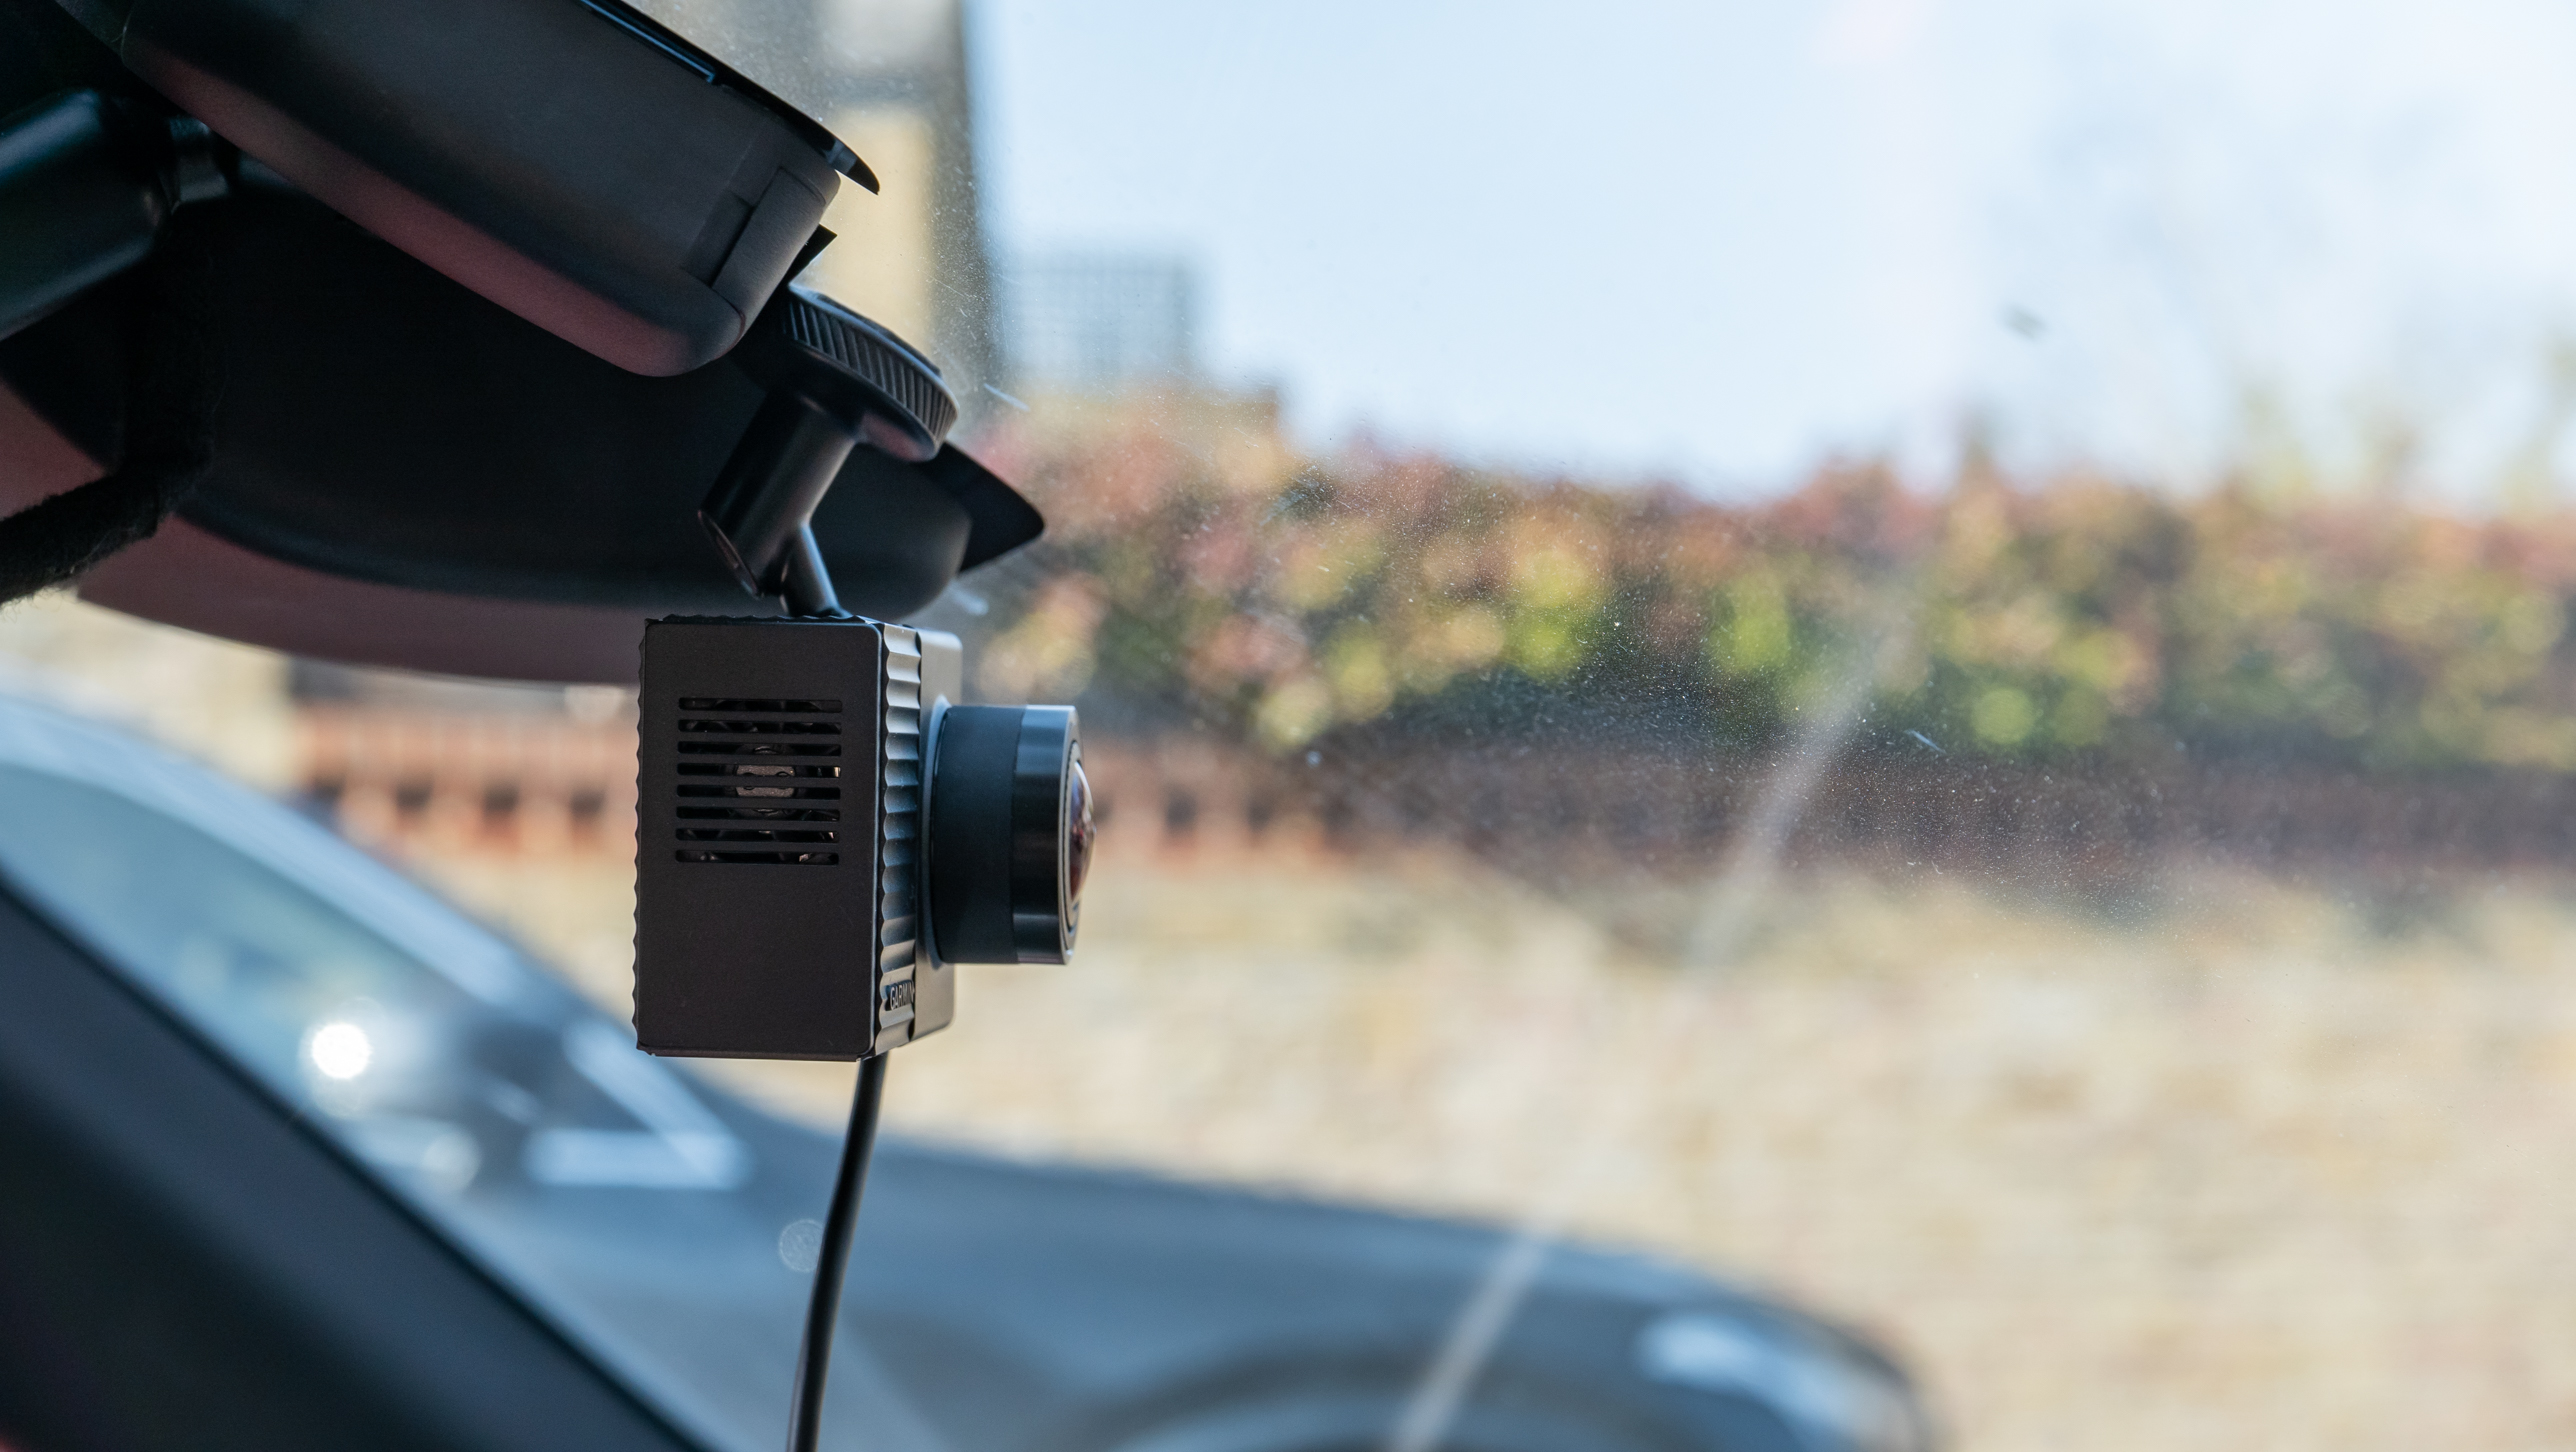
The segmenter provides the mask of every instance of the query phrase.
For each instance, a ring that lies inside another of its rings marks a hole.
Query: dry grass
[[[1964,1449],[2534,1449],[2576,1443],[2576,1260],[2564,1222],[2576,1175],[2576,904],[2544,883],[2376,904],[2210,872],[2169,881],[2125,924],[1938,881],[1793,880],[1738,963],[1712,970],[1646,963],[1604,924],[1687,899],[1566,905],[1427,857],[1342,868],[1112,861],[1101,874],[1078,967],[971,969],[957,1029],[903,1053],[889,1112],[905,1129],[985,1144],[1493,1217],[1559,1216],[1579,1235],[1664,1250],[1772,1286],[1878,1331],[1912,1361]],[[623,879],[612,868],[558,883],[515,869],[447,875],[458,889],[565,946],[603,997],[622,997]],[[824,1066],[733,1066],[730,1077],[800,1114],[837,1115],[848,1071]]]

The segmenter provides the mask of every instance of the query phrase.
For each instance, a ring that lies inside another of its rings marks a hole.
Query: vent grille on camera
[[[768,699],[684,697],[679,700],[675,776],[677,860],[683,863],[833,866],[841,861],[843,742],[842,702],[836,699]]]
[[[910,1041],[919,957],[919,881],[926,722],[921,651],[917,632],[901,627],[884,627],[886,653],[878,885],[879,889],[880,953],[877,987],[877,1044],[880,1051]]]

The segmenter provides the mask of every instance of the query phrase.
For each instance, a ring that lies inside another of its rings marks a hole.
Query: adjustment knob
[[[780,289],[732,357],[769,394],[698,511],[702,523],[746,592],[764,598],[782,593],[803,532],[855,446],[865,443],[906,462],[921,463],[933,458],[958,417],[958,407],[933,363],[889,330],[800,284]]]

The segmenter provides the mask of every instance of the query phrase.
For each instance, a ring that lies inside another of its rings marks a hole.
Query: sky
[[[1323,448],[1358,437],[1544,471],[1678,479],[1716,494],[1773,490],[1828,455],[1883,455],[1935,476],[1972,434],[2025,467],[2085,461],[2189,486],[2247,459],[2475,494],[2569,458],[2562,428],[2576,376],[2576,11],[2526,0],[1834,0],[1820,4],[1346,0],[971,0],[982,187],[997,252],[1108,249],[1186,257],[1202,278],[1204,355],[1221,381],[1280,386],[1301,439]]]

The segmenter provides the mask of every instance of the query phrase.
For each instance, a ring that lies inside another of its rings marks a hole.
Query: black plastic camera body
[[[1072,946],[1093,824],[1072,709],[960,705],[961,653],[955,637],[861,619],[680,619],[650,622],[644,638],[640,713],[635,1023],[641,1048],[662,1055],[851,1060],[882,1054],[949,1024],[956,962],[1066,962]]]

